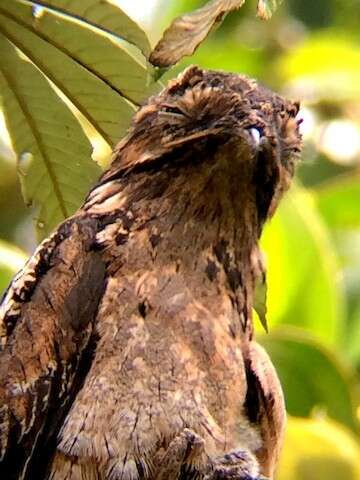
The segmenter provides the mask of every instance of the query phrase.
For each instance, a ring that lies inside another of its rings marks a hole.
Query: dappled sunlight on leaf
[[[287,81],[293,94],[303,99],[314,101],[325,99],[341,101],[347,99],[360,98],[360,46],[349,39],[330,31],[311,37],[297,48],[281,57],[277,66],[277,70],[285,81]]]
[[[22,251],[18,248],[0,239],[0,298],[3,291],[11,280],[14,274],[15,274],[22,268],[25,263],[27,259],[27,255]]]
[[[312,336],[299,328],[286,326],[276,328],[268,335],[259,335],[259,341],[266,349],[275,365],[283,387],[288,412],[293,415],[307,417],[316,409],[322,411],[330,417],[346,425],[354,431],[358,432],[360,427],[355,415],[356,404],[353,389],[355,373],[342,362],[338,354],[325,347]]]
[[[41,238],[49,233],[55,225],[70,215],[80,206],[86,192],[100,174],[99,166],[91,159],[91,145],[73,115],[75,113],[96,147],[94,158],[98,159],[103,166],[108,164],[110,151],[126,133],[137,104],[142,102],[147,96],[158,91],[162,85],[152,81],[154,71],[140,51],[147,55],[150,50],[150,45],[144,32],[120,9],[106,1],[94,0],[64,2],[57,0],[36,3],[30,0],[15,1],[0,4],[0,30],[2,41],[2,74],[3,106],[8,119],[7,124],[20,164],[20,179],[26,204],[41,207],[38,213],[37,226]],[[21,128],[16,128],[21,121]]]
[[[8,131],[6,127],[4,115],[0,104],[0,158],[1,160],[11,164],[16,160],[15,155],[12,149],[11,144],[10,135],[9,137]],[[3,180],[7,180],[2,176],[0,176],[0,186]]]
[[[285,447],[281,457],[276,480],[360,480],[360,446],[357,438],[348,430],[340,424],[330,420],[322,419],[302,419],[290,417],[288,421],[287,433],[285,441]]]
[[[75,211],[91,185],[99,175],[100,169],[91,159],[91,146],[81,127],[71,112],[59,98],[39,71],[29,62],[20,57],[13,45],[4,36],[0,35],[2,58],[0,69],[0,85],[7,124],[18,159],[27,159],[20,166],[20,176],[23,194],[27,204],[39,207],[37,223],[41,237],[47,235],[52,228]],[[43,121],[46,113],[48,121]]]
[[[360,365],[360,299],[354,311],[350,320],[350,324],[349,333],[347,340],[347,349],[346,353],[347,357],[351,359],[355,364]],[[358,413],[358,417],[360,422],[360,405],[359,403]]]
[[[49,6],[59,10],[59,12],[67,14],[76,17],[80,17],[92,25],[107,32],[112,32],[122,38],[135,45],[142,50],[145,55],[149,54],[150,50],[150,45],[147,36],[140,27],[113,2],[106,0],[72,0],[64,2],[63,0],[39,0],[31,1],[26,2],[35,5],[40,5]]]
[[[351,174],[340,178],[335,181],[328,182],[314,189],[314,197],[320,212],[325,220],[333,228],[360,228],[360,175],[355,175]]]
[[[310,193],[299,187],[294,187],[285,197],[274,217],[266,228],[261,242],[267,258],[268,302],[268,319],[270,331],[277,324],[291,324],[304,327],[313,333],[326,344],[335,344],[339,341],[345,312],[344,296],[339,264],[332,245],[330,236],[317,210],[314,199]]]
[[[342,118],[332,120],[323,124],[321,130],[322,130],[317,142],[318,150],[324,153],[328,158],[337,163],[344,165],[349,165],[357,163],[360,157],[360,130],[354,121]]]

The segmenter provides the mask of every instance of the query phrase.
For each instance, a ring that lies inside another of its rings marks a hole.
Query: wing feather
[[[11,480],[40,478],[54,451],[58,429],[85,377],[91,362],[92,326],[105,284],[105,266],[99,254],[91,248],[96,234],[96,221],[89,219],[73,219],[64,223],[55,234],[42,244],[20,274],[15,279],[4,298],[2,305],[2,350],[0,354],[0,478]]]

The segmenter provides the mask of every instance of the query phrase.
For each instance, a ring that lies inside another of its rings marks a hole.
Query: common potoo
[[[82,207],[43,242],[10,286],[1,303],[0,406],[0,477],[9,480],[167,480],[206,480],[227,479],[250,480],[272,477],[282,441],[284,425],[284,402],[277,375],[265,351],[253,339],[252,310],[255,284],[265,273],[257,244],[265,221],[273,213],[292,176],[300,148],[298,104],[286,100],[242,76],[190,67],[136,113],[128,134],[115,149],[112,164],[89,193]]]

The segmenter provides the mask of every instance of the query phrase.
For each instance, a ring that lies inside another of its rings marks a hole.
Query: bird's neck
[[[131,268],[141,270],[156,268],[160,272],[173,266],[183,278],[191,279],[189,288],[198,290],[200,296],[227,296],[244,329],[251,332],[251,313],[256,276],[261,272],[260,259],[257,243],[260,229],[255,197],[256,193],[249,174],[243,171],[241,177],[232,176],[218,163],[201,168],[183,168],[182,174],[172,169],[149,172],[140,172],[127,179],[114,180],[95,189],[89,197],[84,207],[88,214],[99,216],[102,227],[97,239],[104,250],[121,252],[126,251],[126,259],[133,258]]]

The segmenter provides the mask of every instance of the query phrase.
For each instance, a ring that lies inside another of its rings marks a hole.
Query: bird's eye
[[[248,129],[248,130],[253,140],[256,147],[258,147],[259,146],[261,137],[263,133],[262,130],[256,127],[252,127]]]
[[[162,105],[162,107],[160,111],[161,114],[176,116],[183,116],[185,115],[183,111],[178,107],[176,105],[172,105],[164,104],[166,105]]]

